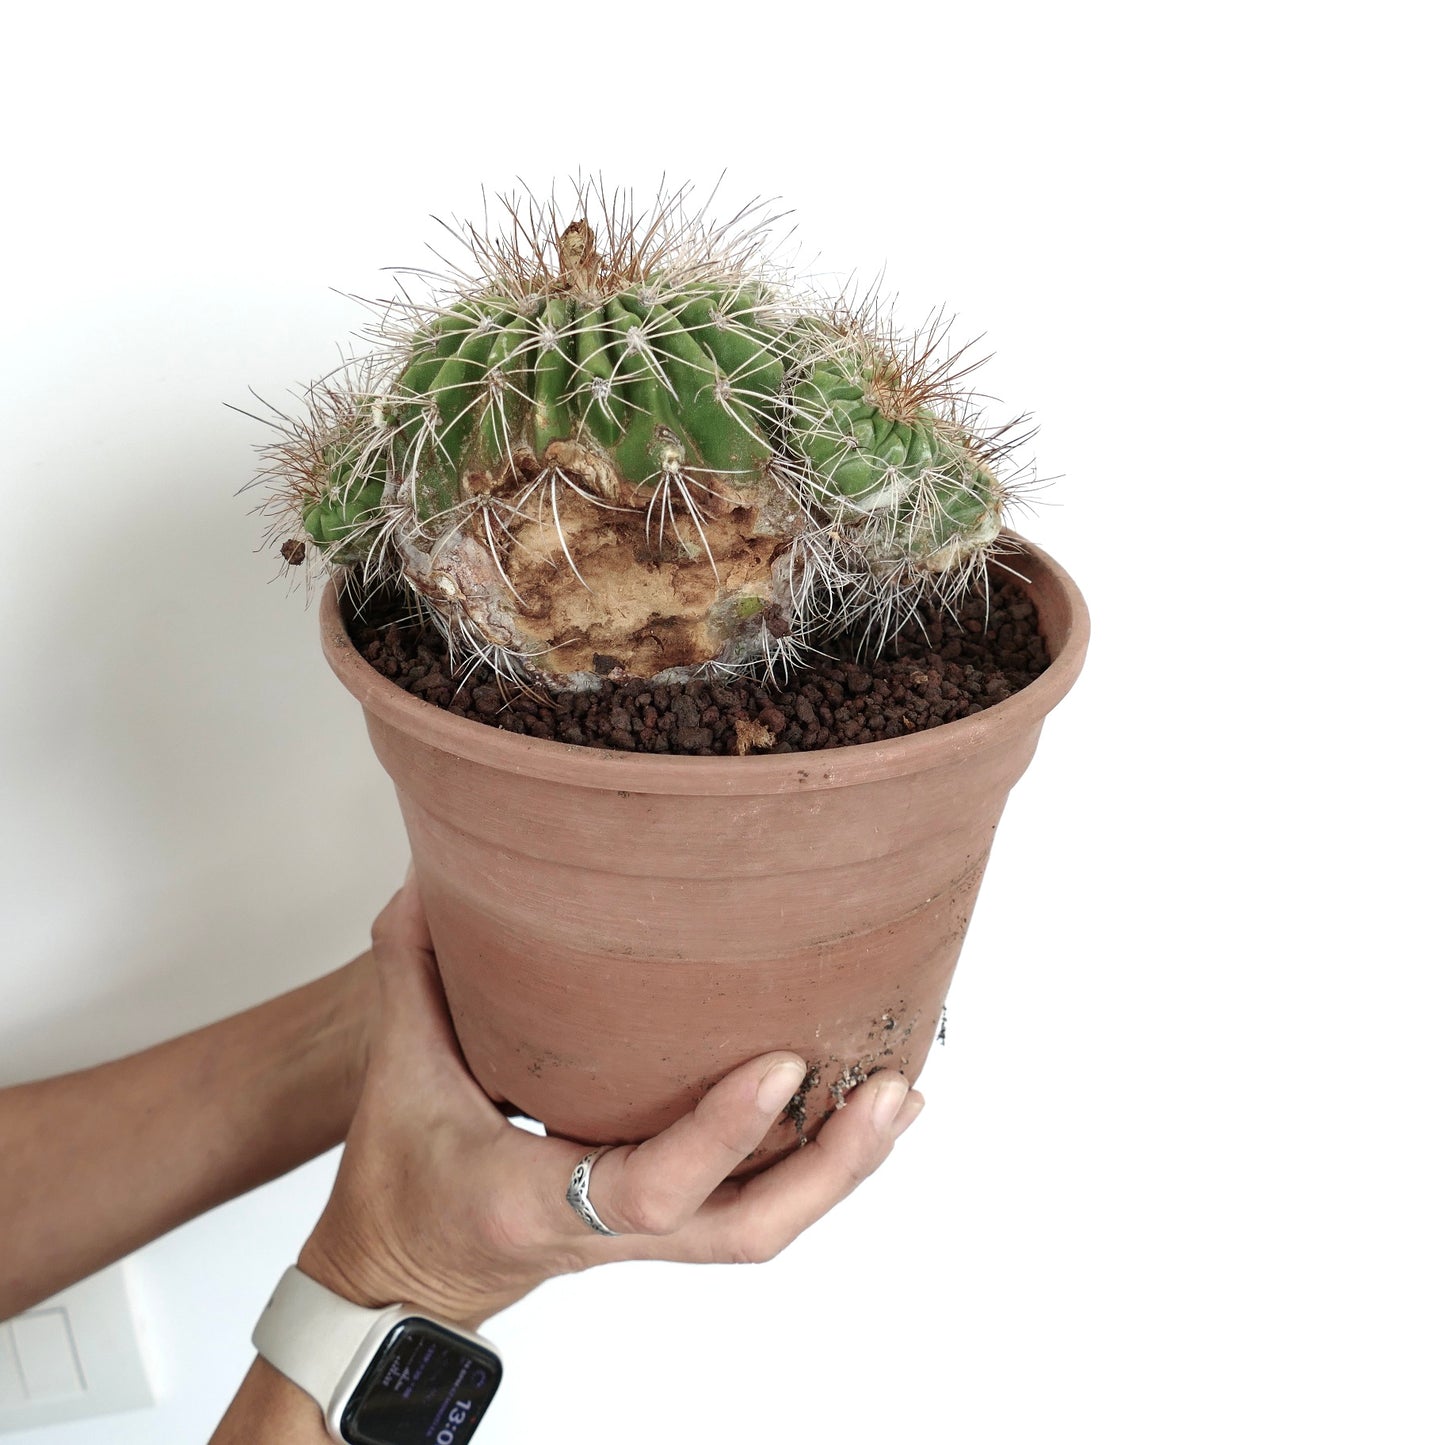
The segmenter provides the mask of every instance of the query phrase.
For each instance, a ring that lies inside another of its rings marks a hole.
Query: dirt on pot
[[[874,1017],[864,1038],[876,1046],[847,1061],[834,1055],[824,1059],[808,1061],[808,1070],[800,1087],[784,1109],[783,1115],[794,1128],[798,1145],[806,1144],[837,1109],[845,1107],[852,1090],[876,1073],[886,1069],[906,1070],[910,1062],[907,1044],[920,1020],[916,1013],[904,1023],[903,1018],[906,1005],[901,1001]],[[825,1097],[819,1110],[810,1107],[810,1097],[821,1087]]]
[[[988,597],[976,591],[950,613],[926,608],[879,656],[870,655],[861,638],[842,638],[779,686],[753,677],[664,683],[604,676],[598,691],[530,695],[502,687],[495,678],[461,675],[449,666],[445,642],[396,597],[377,596],[351,623],[352,640],[375,669],[413,694],[452,713],[523,735],[574,744],[629,751],[712,756],[819,750],[897,738],[973,715],[1011,696],[1040,676],[1051,661],[1030,600],[1015,583],[995,583]]]
[[[807,1142],[806,1128],[808,1116],[807,1100],[810,1093],[818,1086],[821,1077],[820,1066],[815,1063],[810,1063],[802,1083],[785,1107],[783,1114],[793,1126],[796,1132],[797,1141],[800,1145]],[[763,1152],[759,1148],[750,1158],[759,1155]]]

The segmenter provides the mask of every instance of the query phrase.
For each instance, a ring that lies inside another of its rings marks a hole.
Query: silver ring
[[[592,1168],[596,1160],[613,1146],[602,1146],[587,1154],[575,1168],[566,1195],[567,1202],[578,1215],[593,1231],[606,1236],[614,1236],[620,1233],[607,1227],[600,1219],[588,1196],[588,1186]]]

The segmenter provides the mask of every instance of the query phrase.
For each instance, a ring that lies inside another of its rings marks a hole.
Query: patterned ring
[[[607,1227],[598,1216],[588,1197],[588,1185],[592,1168],[596,1160],[609,1149],[616,1146],[602,1146],[589,1153],[579,1162],[574,1171],[566,1195],[567,1203],[591,1229],[602,1235],[614,1236],[620,1233]]]

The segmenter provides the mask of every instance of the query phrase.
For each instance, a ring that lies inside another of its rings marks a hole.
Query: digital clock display
[[[469,1445],[501,1379],[501,1361],[479,1341],[469,1340],[419,1318],[401,1321],[387,1338],[342,1414],[342,1434],[352,1445]]]

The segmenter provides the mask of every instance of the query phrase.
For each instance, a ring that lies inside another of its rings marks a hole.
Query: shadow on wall
[[[257,428],[208,399],[189,418],[169,416],[164,448],[107,428],[104,443],[60,460],[80,491],[93,479],[99,514],[89,531],[72,532],[63,560],[67,585],[19,592],[10,632],[2,749],[8,757],[3,829],[9,944],[0,963],[0,1084],[113,1057],[233,1011],[337,966],[366,945],[370,922],[404,871],[405,841],[389,783],[371,755],[360,713],[327,670],[316,640],[316,608],[277,580],[272,560],[255,555],[262,528],[236,487],[250,475]]]

